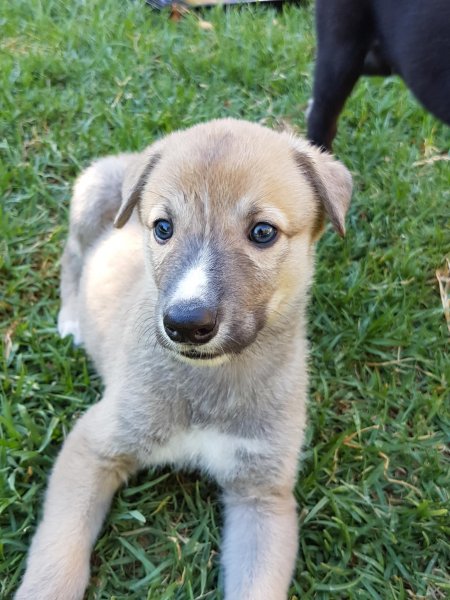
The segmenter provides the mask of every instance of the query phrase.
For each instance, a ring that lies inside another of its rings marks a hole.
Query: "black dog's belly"
[[[364,60],[363,75],[376,76],[385,76],[392,75],[394,72],[391,64],[384,54],[379,40],[377,38],[372,44]]]
[[[450,2],[446,0],[404,0],[397,3],[391,3],[386,0],[380,2],[372,2],[376,5],[390,6],[395,5],[394,19],[389,19],[389,14],[387,10],[377,16],[377,24],[383,37],[381,43],[386,52],[395,72],[399,74],[423,106],[442,121],[450,125]]]
[[[382,75],[399,74],[420,102],[433,114],[446,123],[450,125],[450,0],[373,0],[365,2],[358,0],[316,0],[316,20],[318,40],[318,50],[315,70],[313,94],[314,103],[308,119],[308,136],[313,143],[330,149],[336,130],[338,117],[359,76],[363,74]]]

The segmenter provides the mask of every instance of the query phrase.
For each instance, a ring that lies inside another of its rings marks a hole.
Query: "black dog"
[[[361,74],[387,75],[393,73],[400,75],[424,107],[450,126],[450,0],[316,0],[316,23],[318,43],[318,51],[315,71],[312,106],[308,119],[308,138],[316,144],[330,149],[337,130],[337,119],[349,94]]]

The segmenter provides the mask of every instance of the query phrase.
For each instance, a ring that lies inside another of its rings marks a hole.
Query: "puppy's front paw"
[[[64,530],[53,523],[51,528],[46,528],[45,519],[37,532],[33,541],[28,557],[26,570],[21,584],[13,600],[82,600],[89,580],[90,570],[89,560],[90,556],[90,548],[85,536],[80,533],[79,537],[72,533],[72,540],[70,535],[64,534]]]
[[[48,568],[44,568],[39,572],[27,570],[23,581],[21,585],[14,596],[14,600],[82,600],[89,578],[89,569],[80,569],[72,565],[64,572],[52,565]]]

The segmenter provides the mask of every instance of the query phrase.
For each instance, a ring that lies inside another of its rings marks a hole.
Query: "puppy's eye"
[[[157,241],[165,241],[171,238],[173,234],[173,226],[171,222],[165,219],[161,219],[154,222],[154,234]]]
[[[277,229],[270,224],[265,222],[261,222],[256,224],[251,230],[249,236],[250,240],[260,245],[264,245],[274,241],[277,235]]]

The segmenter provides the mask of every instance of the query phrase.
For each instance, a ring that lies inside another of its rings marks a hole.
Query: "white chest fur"
[[[188,430],[179,431],[172,436],[167,444],[151,449],[150,464],[156,465],[172,464],[181,467],[199,468],[216,477],[225,477],[229,476],[238,469],[243,453],[250,455],[257,455],[264,451],[266,443],[258,439],[250,439],[221,432],[214,428],[203,429],[194,427]]]

